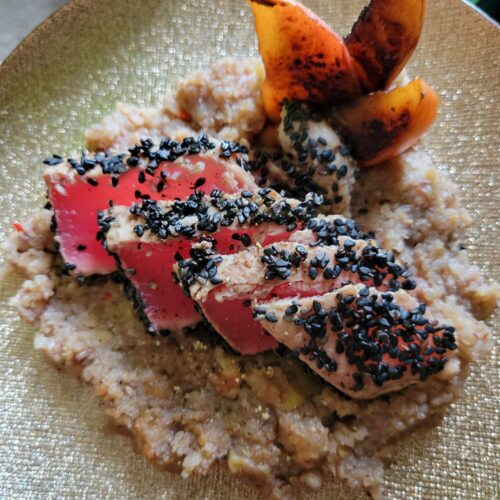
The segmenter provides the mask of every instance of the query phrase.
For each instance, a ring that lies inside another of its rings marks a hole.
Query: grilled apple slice
[[[258,38],[259,48],[266,70],[266,76],[262,89],[266,113],[275,123],[280,121],[281,102],[285,99],[294,99],[315,104],[333,103],[352,98],[360,94],[359,84],[345,42],[310,10],[294,0],[250,0],[255,20],[255,27]]]
[[[426,82],[418,78],[409,84],[387,92],[377,92],[366,96],[362,96],[350,103],[344,104],[336,108],[333,113],[333,122],[346,141],[352,148],[353,154],[362,166],[371,166],[392,159],[414,145],[429,128],[435,119],[438,107],[438,96],[429,86]]]
[[[372,0],[367,8],[365,8],[346,40],[346,44],[362,88],[363,94],[385,89],[399,74],[412,54],[418,43],[424,22],[425,0]]]

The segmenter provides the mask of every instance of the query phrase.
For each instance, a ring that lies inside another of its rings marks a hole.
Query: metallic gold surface
[[[0,68],[0,108],[1,216],[0,239],[4,238],[13,219],[21,219],[43,203],[40,161],[52,152],[69,154],[83,145],[83,131],[111,110],[117,101],[158,105],[166,89],[172,88],[180,77],[223,56],[256,54],[256,44],[249,9],[241,0],[75,0],[40,26]],[[220,469],[205,478],[182,479],[154,468],[133,452],[129,439],[107,431],[103,415],[90,391],[69,376],[59,376],[32,347],[33,330],[20,322],[11,307],[1,305],[0,346],[0,498],[70,498],[81,497],[116,498],[256,498],[255,493]],[[426,25],[420,46],[410,64],[411,74],[424,76],[443,97],[438,120],[429,137],[427,146],[439,165],[450,170],[463,189],[463,199],[475,221],[466,241],[473,261],[479,264],[487,276],[499,278],[498,266],[500,240],[498,231],[499,191],[498,141],[500,30],[459,0],[430,0]],[[488,360],[473,368],[464,399],[453,405],[439,428],[404,440],[385,481],[388,498],[499,498],[499,401],[498,340]],[[362,0],[318,0],[304,2],[344,34],[361,9]],[[303,498],[350,498],[348,490],[326,484],[318,494],[303,493]],[[2,282],[2,301],[8,297],[17,283]]]

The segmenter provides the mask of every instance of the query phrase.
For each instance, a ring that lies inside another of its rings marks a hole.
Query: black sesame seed
[[[306,258],[308,254],[307,250],[302,245],[298,245],[296,248],[296,252],[301,256],[304,258]]]
[[[142,237],[144,234],[144,230],[145,232],[144,226],[140,225],[136,225],[134,228],[134,231],[137,236]]]
[[[245,233],[246,234],[241,235],[241,243],[246,247],[252,246],[251,245],[251,239],[249,235]]]
[[[273,313],[269,313],[271,312],[267,313],[266,312],[265,317],[266,321],[274,323],[276,323],[278,320],[277,316]]]
[[[196,189],[204,185],[206,181],[206,179],[202,177],[201,177],[196,180],[194,185],[195,189]]]
[[[327,279],[332,279],[334,276],[334,269],[330,267],[326,267],[323,273],[324,278]]]
[[[379,325],[383,328],[390,328],[391,326],[391,325],[387,319],[382,317],[378,321]]]
[[[139,163],[139,158],[136,156],[132,156],[127,159],[127,164],[132,167],[136,167]]]
[[[343,165],[339,167],[337,171],[337,178],[340,179],[346,176],[347,174],[348,169],[347,165]]]
[[[72,270],[76,269],[76,265],[71,263],[66,263],[62,266],[61,270],[62,274],[68,275]]]
[[[403,289],[408,290],[413,290],[415,289],[417,285],[415,280],[411,279],[407,279],[401,285]]]
[[[340,154],[343,156],[349,156],[350,154],[350,150],[348,146],[341,146],[339,149]]]
[[[47,158],[42,162],[46,165],[50,166],[54,166],[59,164],[63,162],[63,158],[57,155],[53,155],[52,157]]]
[[[333,153],[331,150],[327,149],[324,149],[319,155],[320,160],[326,162],[330,161],[332,159]]]
[[[308,276],[313,280],[315,280],[317,276],[318,273],[317,268],[313,267],[311,267],[308,272]]]

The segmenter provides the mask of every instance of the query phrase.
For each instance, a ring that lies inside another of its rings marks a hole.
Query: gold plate
[[[225,55],[256,55],[256,42],[249,7],[241,0],[74,0],[38,27],[0,67],[0,109],[1,213],[0,240],[7,234],[12,220],[21,219],[44,203],[41,160],[52,153],[70,154],[83,146],[83,131],[113,109],[117,100],[158,106],[164,93],[182,76]],[[257,498],[257,494],[220,468],[205,478],[182,479],[155,469],[133,451],[129,439],[106,431],[104,416],[90,392],[71,377],[59,375],[32,346],[34,330],[21,323],[13,310],[3,303],[1,307],[0,368],[0,496],[6,498],[92,497],[97,498]],[[429,137],[427,146],[438,164],[449,170],[462,187],[463,200],[475,220],[467,241],[472,259],[488,277],[499,278],[500,239],[498,232],[499,191],[498,140],[500,29],[459,0],[435,0],[428,2],[427,20],[421,43],[409,66],[412,74],[425,76],[442,97],[439,117]],[[487,362],[473,368],[464,399],[453,405],[438,429],[405,439],[385,480],[388,498],[499,498],[498,440],[500,388],[497,343]],[[359,0],[312,0],[304,2],[339,31],[345,34],[365,3]],[[325,485],[319,493],[303,492],[303,498],[357,498],[341,486]],[[16,282],[2,282],[2,301],[15,289]]]

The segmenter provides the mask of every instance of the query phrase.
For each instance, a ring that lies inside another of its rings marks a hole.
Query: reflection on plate
[[[0,202],[4,216],[0,235],[2,239],[13,219],[22,217],[44,201],[39,166],[42,159],[54,150],[69,154],[83,144],[83,131],[111,109],[119,99],[142,104],[157,104],[166,89],[182,76],[225,55],[246,55],[257,51],[249,10],[243,3],[226,0],[197,2],[148,0],[139,3],[114,0],[75,0],[36,30],[0,68],[1,155],[3,172]],[[27,491],[43,496],[62,492],[115,497],[172,496],[180,498],[222,497],[227,498],[251,497],[256,494],[222,472],[184,482],[174,476],[156,470],[132,453],[129,441],[106,432],[101,413],[92,397],[69,377],[58,377],[32,347],[32,331],[18,321],[12,310],[2,304],[3,318],[0,358],[0,374],[6,388],[0,396],[0,404],[4,411],[0,425],[0,483],[6,496],[25,496]],[[460,1],[438,0],[429,5],[424,36],[410,66],[414,74],[422,73],[442,95],[441,112],[429,138],[428,148],[438,162],[450,170],[464,188],[463,198],[475,221],[468,240],[471,255],[487,275],[494,275],[493,265],[499,257],[495,210],[499,201],[493,187],[498,180],[496,112],[497,84],[493,74],[500,57],[500,31]],[[406,442],[387,478],[387,491],[391,497],[449,496],[454,498],[495,497],[495,452],[492,439],[498,426],[497,349],[486,364],[468,380],[466,397],[454,406],[439,428]],[[345,32],[355,18],[363,2],[338,1],[334,2],[305,2],[322,17]],[[345,489],[324,487],[316,498],[347,497]],[[3,282],[2,293],[5,298],[13,286]]]

